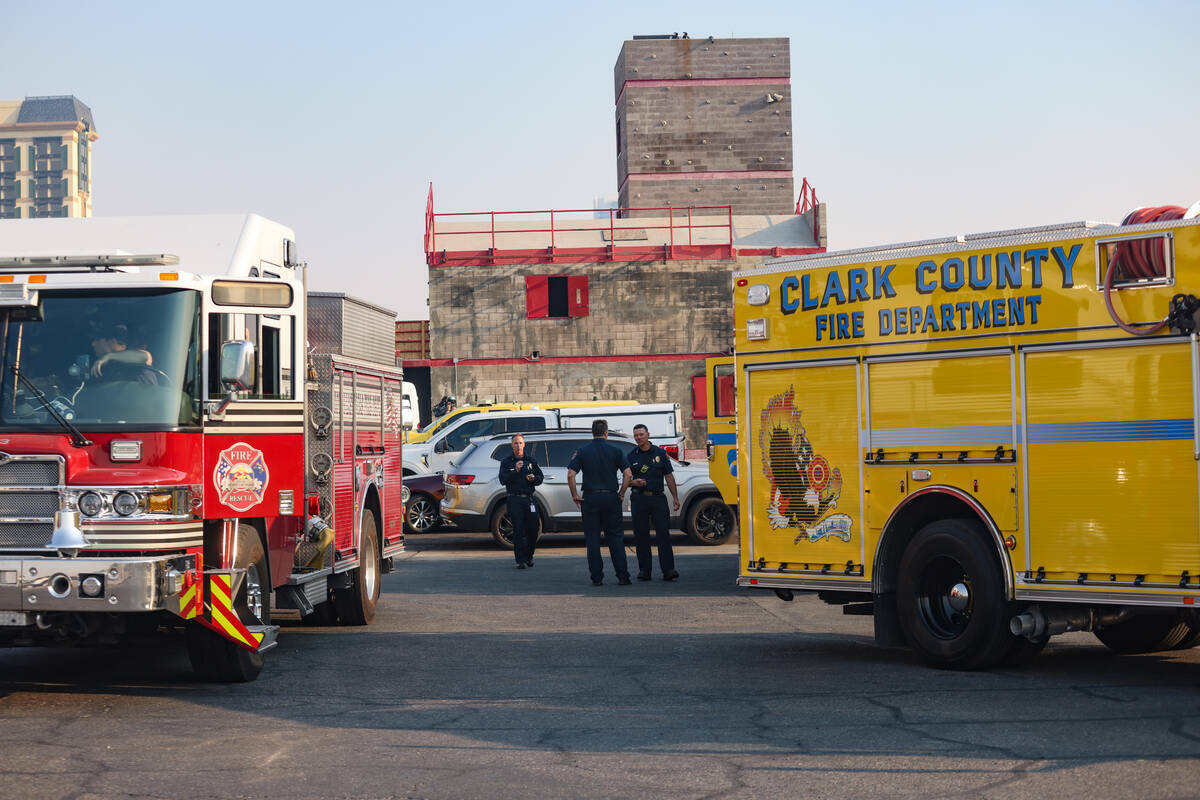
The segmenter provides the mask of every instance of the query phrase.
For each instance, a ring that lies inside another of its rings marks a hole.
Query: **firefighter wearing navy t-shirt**
[[[592,429],[593,440],[578,449],[568,465],[567,479],[572,498],[581,510],[581,520],[584,528],[588,567],[593,586],[601,586],[603,581],[603,562],[600,549],[602,532],[619,585],[631,585],[623,539],[624,531],[617,475],[623,475],[625,481],[629,480],[628,466],[620,450],[607,441],[608,426],[605,420],[593,420]],[[582,496],[577,489],[576,477],[581,471],[583,476]]]
[[[621,490],[621,496],[628,489],[631,493],[631,511],[639,570],[637,576],[639,580],[651,580],[653,559],[650,544],[649,528],[652,522],[655,529],[660,569],[663,580],[672,581],[678,579],[670,538],[670,515],[664,491],[664,483],[672,497],[674,511],[678,512],[680,505],[670,457],[663,449],[651,444],[647,426],[639,424],[634,427],[634,438],[637,445],[626,457],[630,472]]]

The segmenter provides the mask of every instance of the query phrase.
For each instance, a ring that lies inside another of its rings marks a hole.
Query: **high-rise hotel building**
[[[98,138],[90,108],[73,96],[61,96],[27,97],[21,101],[0,101],[0,218],[87,217],[92,215],[91,186],[91,144]]]

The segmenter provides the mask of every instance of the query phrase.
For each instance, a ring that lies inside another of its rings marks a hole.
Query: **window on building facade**
[[[0,175],[13,175],[20,170],[20,150],[15,144],[15,140],[11,139],[0,139]]]
[[[526,276],[527,318],[567,318],[589,315],[588,280],[587,276],[557,276]]]
[[[622,124],[619,119],[616,123],[616,149],[618,157],[623,152],[622,129]]]
[[[79,188],[83,191],[89,191],[89,161],[88,157],[89,143],[89,129],[86,122],[83,124],[84,130],[79,134],[77,144],[78,178]]]

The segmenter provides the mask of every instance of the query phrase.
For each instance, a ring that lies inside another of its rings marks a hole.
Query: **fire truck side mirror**
[[[252,342],[245,340],[235,340],[222,343],[220,365],[221,384],[229,391],[233,392],[253,390],[256,384],[255,375],[255,347]]]

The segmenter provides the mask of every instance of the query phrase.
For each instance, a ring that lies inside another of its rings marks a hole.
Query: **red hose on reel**
[[[1120,318],[1114,308],[1111,297],[1114,277],[1118,266],[1122,267],[1126,274],[1136,279],[1152,279],[1166,277],[1165,251],[1158,242],[1151,240],[1139,240],[1118,244],[1115,248],[1105,274],[1104,285],[1104,299],[1111,318],[1124,332],[1141,336],[1157,333],[1168,325],[1169,316],[1159,322],[1141,326],[1130,324]],[[1122,221],[1123,226],[1181,219],[1196,215],[1200,202],[1189,209],[1173,206],[1143,207],[1130,212]]]

